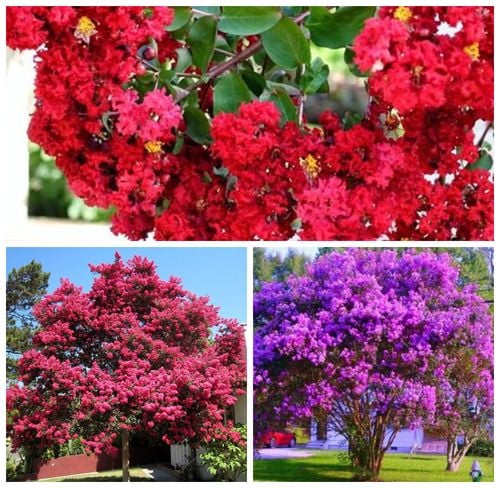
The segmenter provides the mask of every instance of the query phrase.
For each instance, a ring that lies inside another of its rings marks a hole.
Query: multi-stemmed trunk
[[[383,458],[388,446],[385,445],[385,436],[386,428],[380,420],[376,420],[374,427],[370,431],[369,435],[365,438],[360,437],[360,433],[353,434],[349,442],[349,452],[352,463],[356,470],[356,479],[366,481],[379,481]]]
[[[122,467],[123,479],[122,477],[123,482],[130,482],[130,472],[129,468],[130,462],[130,453],[129,446],[130,434],[128,430],[122,430]]]
[[[456,472],[460,467],[461,462],[474,442],[474,439],[469,439],[465,436],[463,444],[459,447],[457,437],[447,440],[447,462],[446,471]]]
[[[394,440],[397,430],[392,431],[386,436],[389,425],[390,417],[389,409],[385,414],[378,414],[372,417],[365,410],[364,405],[357,400],[347,403],[338,404],[331,417],[331,423],[336,431],[343,434],[349,444],[349,456],[352,464],[355,469],[355,478],[364,481],[378,481],[385,453]]]

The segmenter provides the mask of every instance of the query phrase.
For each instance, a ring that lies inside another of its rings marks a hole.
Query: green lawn
[[[74,481],[78,482],[115,481],[122,481],[122,470],[113,470],[91,474],[84,474],[68,476],[56,478],[44,479],[39,481],[46,482],[44,481],[57,482]],[[131,481],[154,481],[146,475],[142,469],[138,468],[131,468],[130,471]]]
[[[345,459],[345,455],[335,451],[317,452],[309,458],[280,459],[266,460],[254,460],[254,480],[259,481],[352,481],[353,470]],[[458,473],[445,472],[445,458],[441,456],[414,455],[410,457],[405,454],[387,454],[384,458],[381,476],[381,481],[445,481],[449,482],[470,481],[469,473],[473,458],[466,457],[462,463]],[[484,474],[482,480],[493,482],[493,458],[477,458],[481,465]]]

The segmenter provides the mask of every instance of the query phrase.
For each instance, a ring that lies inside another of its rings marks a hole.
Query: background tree
[[[447,412],[461,418],[455,399],[462,396],[461,389],[467,386],[476,399],[481,399],[481,410],[490,408],[492,400],[492,327],[487,305],[470,285],[462,286],[458,271],[447,253],[442,254],[351,249],[341,253],[331,253],[312,264],[303,277],[290,276],[284,283],[268,283],[255,295],[254,316],[259,327],[255,332],[255,378],[257,427],[278,420],[310,417],[328,417],[336,431],[348,441],[350,457],[360,479],[378,480],[384,454],[388,450],[398,431],[410,425],[428,425]],[[480,386],[473,391],[474,384],[466,380],[462,382],[457,372],[466,354],[470,354],[468,374],[481,379]]]
[[[116,452],[117,445],[122,445],[123,481],[129,481],[129,448],[130,436],[141,433],[169,444],[186,442],[194,448],[213,438],[222,438],[232,432],[232,424],[224,425],[224,412],[226,407],[234,404],[244,385],[246,374],[243,327],[235,321],[221,318],[207,297],[198,297],[182,288],[179,279],[172,277],[166,282],[160,279],[152,262],[136,256],[125,264],[117,254],[114,263],[89,267],[96,275],[89,293],[64,279],[55,292],[45,297],[33,310],[40,327],[33,339],[34,348],[24,353],[19,362],[21,384],[13,385],[7,392],[9,419],[8,432],[12,439],[13,450],[23,446],[39,451],[57,443],[62,444],[73,438],[80,437],[87,450],[95,452]]]
[[[32,313],[32,308],[44,295],[47,289],[50,273],[44,272],[40,263],[33,261],[21,267],[12,269],[8,275],[6,289],[6,369],[7,379],[11,382],[17,380],[18,370],[17,364],[20,356],[31,347],[31,340],[36,327],[36,321]]]
[[[259,248],[254,248],[254,258],[253,262],[254,278],[254,290],[259,290],[264,282],[274,281],[281,282],[285,281],[291,273],[300,276],[304,274],[306,266],[311,260],[311,258],[299,250],[290,247],[284,257],[279,252],[275,252],[271,249]]]

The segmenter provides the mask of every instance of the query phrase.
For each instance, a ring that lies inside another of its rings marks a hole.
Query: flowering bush
[[[198,297],[182,288],[179,279],[173,277],[166,281],[159,279],[152,262],[136,257],[124,264],[118,254],[114,263],[91,266],[91,270],[97,275],[88,293],[64,279],[59,288],[36,305],[34,311],[40,327],[33,339],[34,348],[24,353],[19,362],[20,382],[6,391],[9,416],[8,430],[14,451],[23,446],[40,450],[79,438],[89,452],[113,452],[120,435],[127,440],[130,433],[143,432],[168,444],[188,442],[193,448],[213,439],[233,438],[232,423],[224,424],[225,407],[235,404],[238,395],[243,393],[246,371],[243,349],[243,327],[235,321],[220,318],[216,308],[208,303],[208,297]]]
[[[484,138],[493,121],[493,7],[344,7],[333,9],[322,7],[175,7],[8,7],[7,12],[7,44],[13,48],[37,50],[36,105],[28,135],[57,160],[73,191],[90,205],[115,208],[112,230],[134,239],[145,239],[152,230],[157,240],[285,240],[295,237],[311,240],[369,240],[377,238],[431,240],[488,240],[493,238],[493,187],[489,170],[492,163]],[[308,126],[303,115],[304,98],[328,90],[329,67],[320,59],[311,60],[309,38],[318,46],[345,50],[345,61],[356,76],[366,76],[370,101],[365,114],[342,121],[334,113],[324,113],[318,126]],[[484,136],[474,136],[478,121],[484,121]]]
[[[199,455],[202,463],[215,480],[224,481],[241,481],[240,477],[246,473],[247,467],[247,454],[246,450],[247,444],[247,425],[237,424],[234,429],[231,435],[218,440],[215,439],[204,445],[203,452]]]
[[[399,430],[413,425],[433,429],[450,442],[455,442],[459,435],[464,435],[467,450],[485,425],[491,422],[493,411],[493,356],[492,323],[487,304],[476,294],[474,285],[460,286],[458,270],[452,265],[449,254],[406,251],[399,256],[393,251],[371,251],[357,249],[325,255],[312,264],[302,278],[292,275],[285,282],[265,283],[254,299],[255,334],[254,353],[255,429],[257,433],[276,423],[315,417],[328,418],[331,426],[348,441],[350,458],[362,478],[377,479],[384,455]]]

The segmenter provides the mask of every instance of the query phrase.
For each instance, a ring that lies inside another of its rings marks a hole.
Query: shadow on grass
[[[122,478],[119,476],[89,476],[87,477],[71,477],[63,478],[56,480],[59,482],[90,482],[88,483],[97,482],[121,482]],[[143,477],[131,476],[131,481],[149,482],[154,480],[149,478]]]
[[[254,479],[265,481],[348,481],[352,480],[354,473],[351,467],[338,461],[334,464],[313,458],[293,459],[258,460],[254,461]]]

